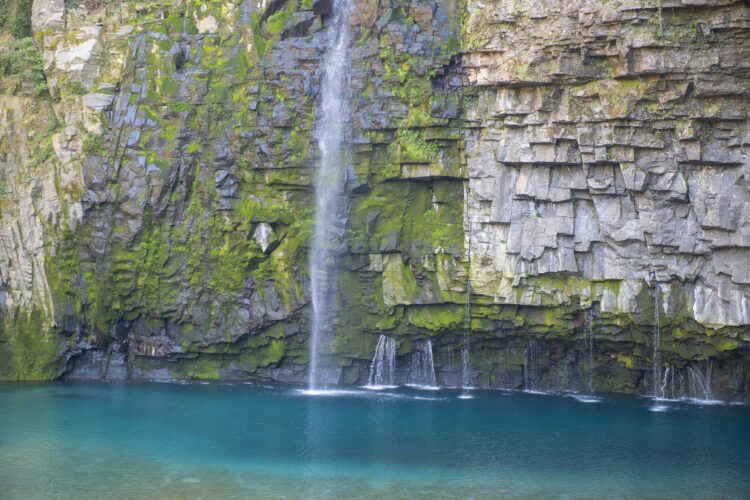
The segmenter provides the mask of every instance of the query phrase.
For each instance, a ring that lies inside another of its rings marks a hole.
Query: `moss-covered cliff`
[[[662,361],[676,378],[711,367],[716,396],[745,398],[750,380],[750,259],[748,192],[750,9],[742,1],[497,1],[355,0],[352,19],[351,140],[352,165],[348,174],[349,211],[333,336],[326,353],[329,382],[362,383],[379,334],[395,336],[403,370],[419,339],[433,340],[440,383],[458,384],[467,287],[470,283],[471,360],[475,385],[520,388],[532,376],[541,388],[584,388],[593,364],[593,384],[600,390],[650,391],[655,306],[660,314]],[[309,302],[308,247],[313,224],[312,177],[318,152],[312,137],[330,2],[303,1],[87,0],[35,0],[31,13],[32,39],[3,27],[7,48],[0,51],[0,274],[1,278],[0,379],[108,378],[216,378],[304,380],[308,360]],[[594,334],[594,363],[585,352],[589,330]]]

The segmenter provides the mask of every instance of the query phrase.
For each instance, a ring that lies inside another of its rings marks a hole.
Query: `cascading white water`
[[[467,282],[467,293],[464,323],[465,321],[465,326],[463,336],[463,348],[461,353],[462,361],[462,388],[466,389],[471,388],[471,381],[470,352],[470,338],[469,334],[470,324],[470,283]]]
[[[496,366],[497,388],[502,389],[504,388],[504,381],[506,377],[506,360],[508,356],[508,347],[506,344],[504,350],[498,349],[497,354]]]
[[[447,345],[445,348],[445,352],[444,356],[447,361],[447,370],[444,365],[442,370],[443,376],[442,374],[443,385],[451,387],[455,387],[454,364],[454,347],[451,345]]]
[[[371,362],[368,383],[368,387],[373,388],[386,387],[395,385],[395,339],[381,334],[378,342],[374,356]]]
[[[471,317],[471,281],[469,272],[466,283],[465,310],[463,340],[462,361],[462,389],[471,389],[472,377],[470,363],[470,339]],[[470,227],[469,236],[467,255],[470,267],[471,258],[472,231]]]
[[[526,355],[524,362],[524,386],[525,390],[535,392],[540,391],[539,376],[539,367],[540,355],[538,342],[536,338],[532,338],[529,342]]]
[[[713,363],[710,359],[706,361],[705,371],[700,369],[697,365],[692,364],[687,367],[690,393],[691,398],[703,401],[713,401],[713,396],[711,386],[711,376]]]
[[[654,292],[654,314],[653,337],[653,357],[652,364],[653,394],[655,398],[663,397],[663,390],[660,391],[661,387],[660,382],[661,360],[660,355],[660,336],[659,313],[660,293],[659,284],[656,282]]]
[[[593,374],[594,370],[593,351],[594,340],[593,333],[593,322],[591,309],[589,309],[586,314],[587,331],[588,363],[588,393],[593,394]]]
[[[711,385],[712,360],[706,360],[704,367],[694,362],[680,369],[671,365],[666,365],[661,375],[657,394],[657,398],[668,400],[686,400],[698,403],[707,403],[712,404],[716,402],[713,396]]]
[[[311,284],[313,317],[309,344],[310,362],[308,377],[309,388],[313,390],[320,384],[319,357],[323,344],[321,337],[323,328],[330,328],[333,323],[333,299],[335,295],[336,271],[336,258],[342,245],[346,219],[346,182],[347,158],[344,141],[349,119],[348,96],[350,63],[348,50],[350,38],[349,18],[350,14],[350,0],[333,0],[333,12],[327,34],[328,40],[324,58],[321,88],[321,102],[316,123],[316,137],[320,153],[320,157],[314,183],[315,197],[315,224],[310,253]]]
[[[667,398],[667,386],[674,386],[674,371],[670,365],[664,367],[664,374],[661,379],[661,385],[659,385],[659,397],[665,399]],[[674,394],[674,387],[672,390]]]
[[[432,347],[432,343],[429,339],[420,344],[418,351],[412,354],[411,358],[409,375],[408,379],[410,384],[420,386],[436,387],[436,380]]]

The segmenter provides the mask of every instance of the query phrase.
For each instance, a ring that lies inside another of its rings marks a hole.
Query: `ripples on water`
[[[33,386],[0,386],[0,498],[287,498],[453,498],[575,497],[750,498],[750,410],[747,406],[699,405],[691,401],[566,394],[552,395],[453,389],[390,388],[378,391],[361,388],[307,390],[246,384],[53,384]],[[464,393],[473,398],[459,402]]]

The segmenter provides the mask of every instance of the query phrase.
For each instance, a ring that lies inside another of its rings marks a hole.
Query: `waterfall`
[[[470,270],[466,282],[465,310],[464,321],[463,343],[462,358],[462,388],[467,389],[471,388],[472,378],[470,362],[470,339],[471,317],[471,285]],[[469,241],[467,253],[470,268],[471,263],[472,230],[470,226],[469,235]]]
[[[539,360],[540,358],[538,342],[536,338],[532,338],[529,342],[524,363],[524,389],[527,391],[536,392],[540,391],[539,376]]]
[[[371,363],[368,382],[368,387],[373,388],[381,388],[395,385],[395,339],[381,334]]]
[[[688,379],[691,398],[704,401],[710,401],[714,399],[711,388],[711,375],[713,363],[711,360],[707,360],[706,363],[705,371],[701,370],[697,365],[693,364],[688,365],[687,369],[688,373]]]
[[[593,374],[594,370],[593,351],[594,342],[592,313],[590,309],[586,312],[586,330],[588,354],[588,393],[593,395]]]
[[[506,362],[508,351],[508,346],[506,345],[504,351],[498,348],[497,355],[497,370],[496,368],[497,377],[498,389],[504,389],[504,384],[506,369]]]
[[[659,314],[659,284],[656,282],[654,292],[654,313],[653,336],[653,355],[652,368],[653,390],[653,398],[663,397],[663,390],[660,392],[661,387],[659,382],[661,366],[660,351],[660,337]]]
[[[350,65],[348,50],[350,36],[349,29],[349,0],[333,0],[333,13],[327,33],[328,38],[326,50],[323,60],[323,72],[321,86],[321,106],[319,110],[315,133],[320,153],[320,158],[314,181],[315,204],[315,224],[310,253],[311,284],[313,317],[309,344],[310,358],[308,385],[312,391],[319,383],[319,351],[324,347],[321,337],[322,328],[331,329],[333,324],[333,298],[335,294],[336,272],[336,258],[343,240],[346,217],[346,175],[347,165],[344,141],[349,115],[347,95]]]
[[[657,398],[676,400],[689,400],[695,402],[714,402],[711,386],[712,360],[707,360],[703,368],[696,363],[692,363],[683,368],[678,368],[671,365],[666,365],[659,377],[659,383],[655,395]]]
[[[464,389],[471,388],[471,371],[469,353],[470,355],[470,337],[469,333],[470,325],[470,285],[467,281],[467,296],[465,310],[465,320],[464,318],[465,326],[463,336],[463,348],[461,353],[462,361],[462,386]]]
[[[433,387],[437,387],[434,365],[432,346],[431,340],[427,340],[422,343],[417,351],[412,354],[411,358],[409,376],[408,380],[410,384],[420,386]]]
[[[447,345],[445,348],[445,358],[447,361],[447,371],[444,367],[442,370],[443,374],[443,386],[453,387],[455,382],[454,371],[454,349],[452,345]]]
[[[666,400],[667,388],[670,384],[670,380],[674,381],[673,380],[673,370],[671,365],[667,365],[664,369],[663,375],[659,386],[658,397]]]

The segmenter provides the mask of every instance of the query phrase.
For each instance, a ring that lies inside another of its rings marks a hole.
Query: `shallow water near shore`
[[[575,395],[550,395],[471,390],[472,399],[459,399],[462,390],[420,390],[411,388],[307,392],[299,388],[236,384],[53,384],[39,385],[0,385],[0,498],[10,498],[364,498],[523,498],[554,497],[579,498],[617,497],[640,498],[737,498],[750,496],[750,407],[733,405],[703,405],[671,401],[655,401],[609,395],[591,400]]]

